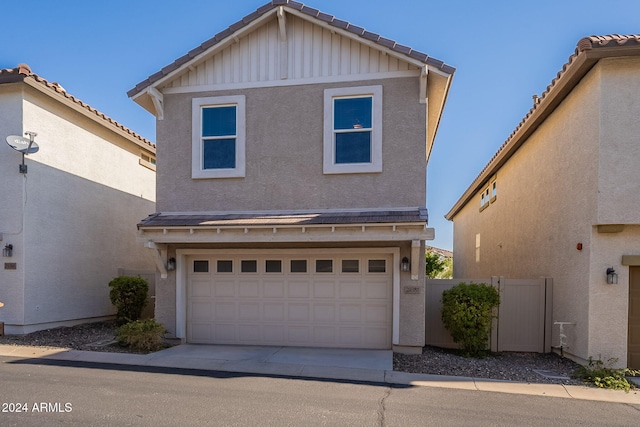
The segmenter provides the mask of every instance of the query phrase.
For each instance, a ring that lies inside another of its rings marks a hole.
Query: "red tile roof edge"
[[[127,92],[128,97],[132,97],[177,69],[196,56],[204,52],[219,42],[263,15],[280,6],[286,6],[291,8],[330,25],[347,31],[365,40],[374,42],[382,47],[390,49],[398,53],[432,66],[448,74],[454,74],[457,69],[425,54],[374,33],[368,32],[363,28],[338,19],[332,16],[293,0],[273,0],[258,9],[214,36],[189,52],[137,84]]]
[[[516,136],[519,130],[525,126],[532,115],[534,114],[545,99],[554,89],[570,67],[574,64],[579,56],[585,52],[595,49],[607,47],[617,47],[627,45],[640,45],[640,34],[634,35],[623,35],[614,34],[610,35],[598,36],[594,35],[580,39],[573,54],[568,59],[556,76],[546,88],[544,92],[536,99],[533,106],[520,122],[501,146],[484,167],[451,210],[445,217],[452,218],[459,209],[456,208],[469,192],[472,188],[478,187],[483,183],[478,180],[491,168],[493,163],[511,143]]]
[[[149,140],[140,135],[77,98],[67,93],[65,89],[57,82],[50,82],[43,78],[32,72],[31,68],[27,64],[21,63],[16,68],[10,69],[0,69],[0,84],[3,83],[22,81],[27,78],[30,78],[47,88],[61,95],[89,111],[109,123],[110,126],[113,126],[125,132],[141,142],[143,144],[155,149],[155,144]],[[3,77],[15,77],[8,79],[3,79]]]

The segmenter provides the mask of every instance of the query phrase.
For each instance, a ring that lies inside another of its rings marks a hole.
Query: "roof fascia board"
[[[149,145],[144,143],[119,127],[112,124],[106,125],[104,117],[103,117],[95,112],[89,110],[63,95],[48,87],[34,78],[29,78],[29,76],[22,81],[27,85],[35,89],[39,92],[57,101],[63,105],[91,120],[106,129],[122,137],[148,152],[155,153],[155,147]]]
[[[427,150],[426,159],[427,163],[428,163],[431,153],[433,145],[435,141],[442,117],[446,103],[450,90],[453,78],[453,74],[444,75],[447,79],[444,91],[444,95],[441,100],[440,105],[438,105],[439,110],[438,119],[434,126],[433,137],[431,141],[428,141],[428,146]],[[429,112],[427,110],[427,115]]]

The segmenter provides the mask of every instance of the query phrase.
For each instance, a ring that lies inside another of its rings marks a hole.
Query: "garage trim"
[[[194,255],[213,255],[217,254],[240,255],[264,254],[266,249],[177,249],[176,255],[176,338],[187,339],[187,289],[188,275],[187,257]],[[396,247],[382,247],[378,248],[331,248],[295,249],[298,254],[334,254],[338,252],[342,254],[358,253],[363,254],[376,254],[383,253],[392,255],[392,279],[393,283],[392,296],[392,345],[399,345],[399,327],[400,313],[399,309],[400,299],[400,271],[398,267],[400,263],[400,249]],[[292,249],[269,249],[269,254],[285,254],[290,253]]]

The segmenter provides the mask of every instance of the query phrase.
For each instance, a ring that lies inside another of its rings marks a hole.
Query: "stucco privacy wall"
[[[20,194],[25,193],[24,203],[17,203],[19,216],[24,215],[24,226],[18,252],[24,252],[24,259],[12,258],[24,271],[23,299],[27,302],[23,318],[5,319],[7,333],[23,333],[39,329],[39,324],[53,323],[110,315],[114,312],[108,297],[108,282],[118,274],[118,268],[133,269],[153,269],[154,263],[150,254],[137,243],[135,223],[155,209],[155,172],[139,164],[141,148],[77,113],[69,110],[32,89],[25,89],[21,110],[24,116],[18,119],[19,127],[13,133],[20,134],[27,130],[37,132],[38,152],[27,157],[28,171],[26,177],[19,174],[16,165],[11,165],[10,176],[18,178]],[[13,155],[11,163],[18,163],[19,155]],[[15,300],[10,305],[24,305]],[[24,200],[14,195],[13,200]],[[13,322],[23,326],[10,326]]]
[[[219,211],[309,209],[371,208],[425,206],[425,175],[414,172],[425,169],[426,128],[416,128],[415,123],[425,123],[426,104],[419,104],[417,97],[419,81],[414,77],[343,83],[264,88],[172,95],[165,95],[165,120],[157,122],[157,134],[160,147],[158,151],[158,189],[157,210],[161,212],[200,211]],[[383,172],[378,174],[323,175],[323,96],[325,88],[363,86],[366,85],[383,85]],[[235,95],[246,95],[247,136],[246,145],[246,178],[218,179],[213,186],[210,180],[191,180],[191,97]],[[416,102],[406,102],[407,98]]]
[[[412,280],[409,272],[400,272],[399,317],[399,339],[397,345],[418,348],[424,347],[425,311],[424,300],[425,284],[424,276],[419,280]],[[168,273],[167,277],[163,279],[157,273],[156,278],[156,319],[164,325],[171,334],[176,334],[176,302],[181,299],[176,292],[176,274],[185,274],[182,280],[186,283],[187,266],[181,266],[176,270]],[[296,243],[276,245],[254,244],[199,245],[195,244],[171,245],[167,247],[167,257],[177,257],[176,250],[181,249],[253,249],[328,248],[361,248],[390,247],[389,242],[382,241],[380,242],[345,242],[337,243],[331,246],[305,243]],[[400,245],[400,257],[411,257],[411,242],[405,242]],[[402,292],[405,286],[420,287],[420,294],[410,294]],[[424,271],[425,265],[424,257],[419,258],[419,271]],[[424,252],[424,242],[421,242],[420,253]]]
[[[454,251],[454,274],[456,278],[471,277],[504,276],[510,278],[527,278],[550,277],[554,279],[553,320],[577,323],[575,332],[581,339],[574,342],[568,351],[584,358],[588,358],[589,269],[591,230],[596,221],[598,169],[597,164],[600,117],[600,71],[596,68],[586,75],[582,81],[497,173],[497,199],[480,213],[480,192],[455,216]],[[554,327],[552,339],[553,346],[558,344],[558,329]],[[479,261],[476,261],[476,238],[479,233]],[[581,251],[576,249],[577,242],[584,246]]]
[[[0,233],[2,233],[1,249],[10,243],[15,247],[12,259],[0,258],[3,262],[0,266],[0,299],[4,304],[2,321],[9,322],[21,322],[24,316],[24,291],[22,286],[24,274],[22,231],[22,203],[7,203],[11,200],[23,201],[23,178],[18,172],[18,165],[21,161],[21,155],[1,140],[0,145],[0,179],[2,183],[0,187]],[[0,85],[0,135],[20,134],[22,130],[20,123],[22,111],[20,92],[14,87],[4,87],[7,85]],[[17,270],[4,270],[4,262],[16,262]]]
[[[640,224],[640,192],[638,186],[638,177],[640,169],[640,121],[636,118],[640,117],[640,57],[631,58],[611,58],[600,60],[598,66],[602,71],[602,89],[600,147],[599,157],[598,210],[597,224]]]

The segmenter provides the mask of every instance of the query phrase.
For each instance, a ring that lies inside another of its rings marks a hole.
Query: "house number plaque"
[[[4,263],[4,269],[7,270],[16,270],[17,268],[17,264],[15,263]]]
[[[403,289],[404,293],[407,294],[420,294],[420,287],[416,286],[405,286]]]

